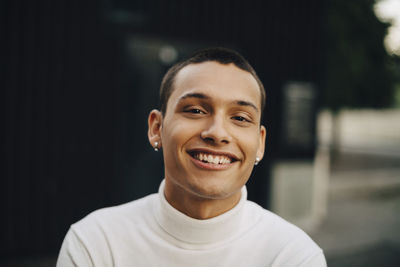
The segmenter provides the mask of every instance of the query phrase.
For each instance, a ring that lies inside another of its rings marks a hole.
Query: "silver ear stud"
[[[158,145],[160,144],[156,141],[154,145],[154,151],[158,152],[159,150]]]
[[[258,165],[260,161],[260,159],[261,158],[257,157],[256,158],[254,165]]]

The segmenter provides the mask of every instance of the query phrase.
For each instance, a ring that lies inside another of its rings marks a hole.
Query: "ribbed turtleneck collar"
[[[177,210],[168,203],[164,194],[165,181],[163,180],[159,188],[159,201],[156,202],[155,211],[155,215],[158,222],[162,229],[177,240],[179,246],[190,249],[200,249],[203,247],[217,246],[234,238],[239,234],[243,217],[243,207],[247,199],[247,191],[245,185],[241,190],[241,197],[239,203],[232,209],[216,217],[209,219],[201,220],[192,218]]]

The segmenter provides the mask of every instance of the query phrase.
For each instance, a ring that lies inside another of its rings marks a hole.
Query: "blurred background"
[[[250,61],[267,89],[267,104],[264,121],[268,131],[266,156],[254,172],[248,184],[249,198],[303,228],[324,250],[329,266],[400,266],[400,0],[303,0],[258,1],[229,0],[214,1],[104,0],[6,0],[0,2],[1,30],[1,116],[3,128],[0,132],[4,159],[1,163],[0,202],[2,214],[0,222],[0,266],[54,266],[64,236],[70,225],[96,209],[127,202],[157,191],[163,176],[163,165],[160,153],[154,153],[147,141],[147,113],[158,106],[158,91],[162,76],[171,65],[199,48],[221,46],[236,49]]]

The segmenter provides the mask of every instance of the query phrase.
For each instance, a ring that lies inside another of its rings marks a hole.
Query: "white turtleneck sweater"
[[[138,200],[123,205],[99,210],[92,213],[77,223],[72,225],[64,240],[57,262],[57,267],[88,266],[104,267],[147,266],[151,267],[160,266],[187,266],[191,267],[200,266],[247,266],[251,267],[266,266],[282,266],[286,267],[299,266],[326,267],[326,263],[322,250],[300,229],[254,203],[247,200],[247,190],[243,187],[240,201],[234,208],[223,214],[207,220],[199,220],[189,217],[172,207],[166,200],[164,196],[164,182],[162,182],[158,194],[153,194]]]

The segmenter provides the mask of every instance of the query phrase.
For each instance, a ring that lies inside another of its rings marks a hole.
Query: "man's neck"
[[[164,191],[165,197],[169,204],[179,211],[190,217],[201,220],[208,219],[215,217],[224,213],[230,210],[235,207],[240,200],[241,196],[241,190],[225,198],[218,199],[208,198],[203,197],[189,194],[183,189],[178,186],[172,186],[166,181],[165,189]]]

